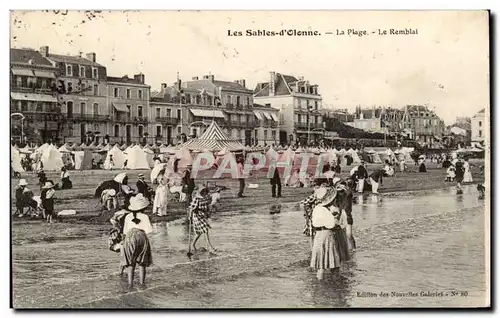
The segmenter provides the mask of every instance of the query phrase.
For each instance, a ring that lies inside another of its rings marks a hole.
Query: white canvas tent
[[[351,149],[348,150],[346,154],[348,154],[353,159],[353,163],[360,163],[361,161],[361,160],[358,155],[356,151],[351,148]]]
[[[63,166],[62,155],[61,153],[55,146],[51,145],[46,145],[48,146],[44,148],[41,158],[41,162],[42,160],[44,170],[48,171],[52,171],[54,170],[59,171]]]
[[[115,144],[108,152],[104,163],[104,168],[108,170],[110,169],[110,156],[113,156],[114,168],[121,169],[123,166],[124,162],[126,159],[126,155],[121,151],[119,147]]]
[[[127,166],[128,169],[136,170],[137,169],[150,169],[148,162],[146,153],[143,150],[139,145],[137,145],[133,147],[130,147],[126,150]]]

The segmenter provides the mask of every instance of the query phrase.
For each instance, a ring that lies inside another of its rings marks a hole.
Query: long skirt
[[[133,228],[129,232],[125,237],[123,243],[123,247],[121,250],[121,266],[134,266],[137,264],[140,266],[149,267],[152,263],[152,256],[150,243],[147,236],[145,232],[139,229]]]
[[[466,170],[464,173],[463,180],[464,183],[472,183],[473,181],[472,175],[470,171]]]
[[[313,243],[310,267],[316,269],[332,269],[340,267],[342,262],[348,260],[348,246],[347,237],[344,229],[337,228],[339,229],[316,231]]]

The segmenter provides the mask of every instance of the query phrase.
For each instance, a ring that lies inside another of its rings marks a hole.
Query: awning
[[[260,112],[256,111],[254,111],[254,113],[258,120],[263,120],[262,114]]]
[[[272,113],[270,113],[271,116],[274,121],[278,122],[278,116],[277,118],[276,114]]]
[[[195,109],[190,109],[191,112],[194,116],[199,117],[205,117],[209,118],[213,117],[220,118],[225,118],[224,114],[219,110],[213,110]]]
[[[263,112],[263,114],[268,120],[272,120],[272,118],[268,112]]]
[[[54,73],[53,72],[45,71],[35,70],[35,76],[38,77],[47,78],[51,78],[55,79],[56,78]]]
[[[40,94],[26,93],[12,92],[11,94],[11,98],[15,100],[39,101],[44,102],[57,102],[57,98],[51,95]]]
[[[114,108],[118,111],[121,112],[126,112],[128,113],[129,111],[126,105],[117,103],[113,103]]]
[[[29,69],[14,68],[13,67],[12,72],[15,75],[24,76],[28,76],[33,77],[34,75],[33,71]]]

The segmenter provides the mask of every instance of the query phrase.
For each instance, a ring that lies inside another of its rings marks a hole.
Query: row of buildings
[[[254,89],[247,88],[245,79],[226,81],[217,79],[211,74],[186,80],[177,77],[177,81],[169,84],[163,83],[158,91],[152,91],[143,74],[118,77],[108,75],[106,67],[98,62],[95,52],[77,56],[53,54],[46,45],[37,50],[31,49],[11,49],[11,112],[12,134],[13,139],[36,142],[55,140],[62,142],[108,141],[112,143],[133,143],[138,142],[175,144],[192,136],[200,136],[211,121],[215,120],[227,134],[247,145],[286,144],[302,141],[335,138],[337,133],[326,131],[325,120],[335,118],[350,126],[370,132],[376,132],[415,140],[430,146],[441,142],[446,133],[446,128],[442,120],[426,106],[416,105],[407,105],[401,108],[383,107],[356,108],[353,114],[346,109],[324,109],[318,86],[303,78],[272,72],[266,80],[256,84]],[[476,129],[474,136],[481,139],[481,129]],[[481,126],[481,121],[477,121],[476,126]]]
[[[195,77],[188,81],[178,80],[170,85],[163,83],[159,91],[153,93],[143,74],[118,77],[108,75],[106,67],[98,63],[95,52],[77,56],[55,54],[50,52],[49,47],[45,46],[38,49],[11,49],[11,118],[13,139],[36,142],[50,140],[65,142],[81,142],[105,139],[110,142],[128,143],[141,142],[174,144],[189,136],[199,136],[212,120],[216,120],[227,134],[249,145],[286,143],[305,138],[312,139],[324,135],[322,116],[322,99],[317,87],[302,79],[271,72],[268,81],[258,84],[254,90],[248,88],[244,79],[233,81],[218,80],[212,75]]]

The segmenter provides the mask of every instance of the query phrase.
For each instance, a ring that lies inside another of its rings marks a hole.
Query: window
[[[480,121],[478,123],[480,128],[482,126],[482,122]]]
[[[80,112],[83,116],[85,113],[86,104],[85,102],[81,102],[80,105]]]
[[[305,92],[305,87],[300,87],[300,92],[303,93]]]
[[[272,139],[273,141],[276,140],[276,131],[274,130],[270,133],[272,133]]]
[[[94,130],[95,132],[99,131],[99,124],[94,124],[93,128],[94,126]]]
[[[119,137],[120,133],[119,125],[114,125],[114,137]]]
[[[72,122],[68,122],[68,126],[67,124],[68,130],[68,137],[72,137],[73,135],[73,124]]]
[[[237,96],[236,99],[236,105],[239,106],[240,106],[240,96]]]
[[[138,106],[138,117],[143,117],[143,106]]]
[[[267,141],[268,137],[268,131],[266,130],[264,130],[264,140]]]
[[[156,116],[157,118],[161,117],[161,108],[156,108]]]
[[[114,88],[114,92],[113,96],[115,97],[119,97],[119,88],[117,87]]]
[[[479,133],[478,136],[481,137],[482,137],[482,130],[479,130],[478,133]]]
[[[161,136],[162,130],[162,129],[161,125],[157,125],[156,128],[156,136]]]
[[[72,86],[72,82],[67,82],[67,91],[68,93],[72,93],[73,88]]]
[[[166,112],[166,117],[169,118],[171,117],[171,109],[167,109]]]
[[[180,127],[177,127],[177,133],[180,135],[182,132],[182,127],[178,126]]]
[[[131,90],[130,89],[126,89],[126,98],[129,99],[131,98]]]
[[[300,109],[301,107],[301,101],[299,98],[297,101],[298,108]]]
[[[131,105],[126,105],[128,112],[127,111],[128,117],[129,119],[131,116]]]
[[[94,79],[98,79],[98,69],[94,67],[92,69],[92,78]]]
[[[98,107],[99,109],[98,105],[99,107],[98,103],[93,103],[93,112],[94,116],[99,115],[99,111]]]
[[[271,107],[271,105],[272,104],[268,103],[264,105],[267,107]]]
[[[310,102],[309,100],[306,100],[306,104],[307,110],[309,110]]]
[[[245,115],[240,115],[239,117],[241,118],[239,118],[241,123],[244,123],[245,121]]]
[[[138,126],[138,131],[139,137],[143,137],[144,129],[145,128],[141,125]]]
[[[66,76],[73,76],[72,67],[72,65],[70,65],[66,64]]]
[[[318,110],[318,101],[315,101],[315,110]]]
[[[99,85],[95,84],[93,86],[93,94],[94,96],[98,96],[99,94],[98,86]]]
[[[177,111],[177,118],[181,119],[181,111],[179,108]]]
[[[138,91],[137,89],[137,95],[138,99],[143,99],[143,93],[142,95],[143,91],[139,89]]]
[[[319,119],[318,121],[319,117],[317,116],[315,116],[315,124],[318,124],[319,123]]]
[[[297,122],[300,123],[301,123],[301,118],[302,120],[301,116],[302,117],[299,113],[297,116]]]
[[[43,112],[43,104],[39,102],[36,102],[36,112]]]
[[[79,73],[80,77],[86,77],[85,74],[85,66],[79,66]]]

